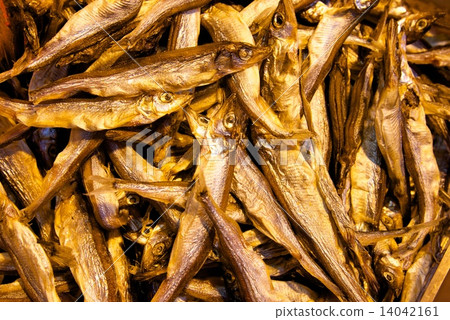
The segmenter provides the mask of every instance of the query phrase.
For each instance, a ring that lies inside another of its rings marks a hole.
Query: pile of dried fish
[[[419,301],[449,244],[450,179],[449,174],[450,30],[444,12],[430,3],[418,9],[416,0],[269,0],[237,1],[179,0],[96,0],[48,1],[0,0],[0,217],[0,301]]]

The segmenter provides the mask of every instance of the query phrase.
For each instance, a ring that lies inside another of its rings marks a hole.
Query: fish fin
[[[72,266],[76,263],[75,258],[73,254],[72,249],[66,246],[55,244],[54,249],[54,256],[53,254],[50,258],[51,262],[60,266],[68,266],[68,267]]]
[[[23,124],[20,123],[9,129],[4,133],[0,135],[0,148],[6,146],[15,141],[20,140],[26,137],[29,132],[30,132],[31,128]]]
[[[207,197],[209,193],[208,190],[203,173],[204,172],[200,171],[197,177],[197,181],[196,181],[198,193],[198,198]]]
[[[313,138],[317,135],[315,133],[309,130],[305,129],[294,129],[293,132],[293,134],[291,138],[296,139],[300,141],[302,141]]]
[[[354,244],[354,252],[357,257],[358,262],[365,279],[367,282],[373,294],[377,296],[380,286],[376,277],[374,271],[371,266],[372,264],[372,258],[365,248],[360,244],[358,240],[355,239]]]
[[[116,192],[117,190],[115,186],[115,178],[108,178],[100,176],[91,176],[85,179],[90,182],[97,183],[101,185],[101,187],[97,188],[96,189],[91,191],[86,194],[88,196],[92,196],[110,192]]]
[[[442,218],[419,224],[398,229],[381,231],[373,231],[375,232],[367,231],[366,232],[358,231],[356,233],[356,238],[361,241],[364,245],[370,245],[383,240],[395,238],[400,238],[411,235],[411,234],[419,231],[423,229],[432,228],[440,224],[444,221],[448,219],[447,217]]]

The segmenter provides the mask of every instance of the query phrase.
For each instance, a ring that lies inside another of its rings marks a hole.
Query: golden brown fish
[[[97,131],[127,126],[138,126],[152,123],[163,116],[176,111],[184,107],[191,101],[192,97],[187,94],[174,94],[166,92],[152,95],[145,95],[129,98],[118,98],[76,99],[68,99],[52,102],[39,104],[35,106],[28,102],[16,100],[0,98],[0,115],[7,116],[24,124],[30,127],[42,127],[79,128],[88,131]]]
[[[334,58],[345,40],[355,27],[361,20],[378,2],[378,0],[372,0],[364,2],[363,6],[353,5],[329,9],[325,12],[308,44],[309,56],[309,67],[304,69],[305,75],[302,80],[307,100],[310,101],[318,87],[323,81],[331,69]]]
[[[270,132],[276,136],[291,136],[293,132],[285,129],[277,116],[271,109],[267,102],[260,96],[260,88],[259,69],[257,65],[253,66],[235,74],[229,78],[228,84],[232,92],[236,94],[240,102],[254,122],[259,122]],[[208,9],[202,16],[202,23],[216,42],[221,41],[242,41],[247,43],[254,44],[253,36],[240,15],[233,7],[220,3]],[[254,54],[249,51],[241,51],[240,54],[243,59],[251,60]]]
[[[35,156],[28,146],[25,141],[16,141],[0,149],[0,168],[2,175],[24,206],[30,205],[43,190],[43,178],[39,169]],[[54,240],[53,215],[49,204],[44,204],[42,208],[35,212],[31,218],[36,216],[40,231],[40,235],[44,241],[50,241]],[[1,116],[0,121],[0,132],[12,126],[11,122]]]
[[[41,48],[36,56],[30,59],[25,56],[17,61],[13,69],[0,75],[0,83],[23,72],[33,71],[54,62],[59,58],[84,48],[108,36],[108,32],[120,28],[120,25],[125,23],[136,15],[139,9],[142,4],[142,0],[118,0],[114,1],[106,0],[95,0],[72,16],[71,18],[56,35]]]
[[[109,192],[105,192],[93,194],[92,192],[103,185],[89,178],[93,176],[97,176],[103,179],[115,179],[107,165],[106,167],[104,154],[99,151],[97,151],[85,162],[81,169],[83,184],[87,193],[88,193],[93,213],[98,223],[104,228],[109,230],[118,228],[127,223],[129,215],[123,214],[127,212],[119,209],[119,198],[115,189]]]
[[[31,229],[24,221],[24,217],[14,204],[10,201],[2,185],[0,183],[0,237],[3,245],[8,252],[23,282],[24,288],[28,295],[34,301],[39,301],[43,302],[48,301],[56,302],[60,300],[55,287],[55,282],[52,267],[49,259],[43,247],[38,243],[38,239]]]
[[[108,231],[106,244],[110,255],[115,273],[117,288],[121,302],[128,302],[132,301],[130,290],[130,277],[129,270],[130,264],[128,258],[125,254],[124,249],[124,242],[122,236],[118,230],[114,230]]]
[[[77,300],[84,296],[84,301],[118,301],[117,284],[114,269],[111,267],[113,262],[107,250],[105,240],[94,220],[90,218],[83,199],[76,190],[77,185],[74,182],[63,187],[58,196],[55,212],[55,228],[61,245],[70,248],[75,261],[70,266],[71,271],[83,294]],[[77,236],[73,237],[74,232]]]
[[[399,202],[402,214],[405,215],[409,206],[409,197],[407,181],[405,177],[406,173],[404,162],[403,146],[402,141],[403,131],[401,117],[400,99],[398,90],[400,73],[398,57],[399,57],[396,33],[397,24],[394,20],[390,20],[388,24],[384,65],[385,70],[384,89],[381,94],[376,111],[375,122],[375,128],[378,145],[381,152],[386,163],[390,180],[392,181],[394,193]]]
[[[219,206],[212,200],[206,188],[206,190],[199,194],[200,199],[215,227],[216,232],[219,238],[221,253],[225,256],[227,263],[231,266],[235,273],[240,291],[245,301],[254,301],[258,302],[269,301],[283,301],[284,298],[280,292],[275,290],[273,286],[267,269],[261,257],[245,242],[240,229],[237,223],[226,216]],[[200,180],[200,184],[205,182]],[[208,187],[203,184],[204,188]]]
[[[223,105],[217,106],[215,112],[206,127],[201,130],[196,128],[201,126],[195,114],[188,116],[193,132],[204,132],[205,143],[202,147],[199,165],[197,169],[196,178],[200,173],[205,177],[206,183],[210,188],[212,195],[219,203],[221,207],[225,210],[231,184],[232,172],[234,164],[229,157],[239,141],[244,121],[244,117],[236,105],[235,96],[227,99]],[[200,269],[210,252],[214,235],[214,228],[203,207],[196,197],[198,190],[197,183],[189,194],[185,211],[181,217],[178,232],[172,250],[167,272],[167,276],[151,301],[171,301],[179,294],[184,286]],[[229,139],[234,139],[235,143],[229,143]]]
[[[243,70],[257,63],[266,57],[269,50],[263,47],[255,47],[250,44],[223,42],[169,51],[137,59],[138,64],[131,62],[125,66],[101,71],[95,71],[78,74],[61,79],[50,85],[45,86],[35,91],[30,92],[30,98],[34,103],[61,98],[66,98],[80,91],[88,92],[97,96],[108,97],[120,95],[125,96],[133,96],[158,92],[175,92],[192,89],[198,86],[210,84],[229,74]]]

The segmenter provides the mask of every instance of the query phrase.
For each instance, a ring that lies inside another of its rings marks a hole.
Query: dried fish
[[[0,114],[10,117],[30,127],[42,127],[79,128],[88,131],[98,131],[117,128],[127,126],[138,126],[152,123],[163,116],[181,109],[189,103],[192,97],[186,94],[174,94],[162,92],[163,93],[152,95],[143,95],[138,97],[117,99],[118,98],[86,100],[72,99],[39,104],[34,106],[28,102],[0,98],[1,107]]]
[[[114,1],[102,0],[98,0],[91,3],[75,14],[71,18],[55,36],[41,48],[35,57],[27,57],[26,55],[15,64],[12,70],[4,74],[0,74],[0,82],[24,72],[33,71],[54,62],[59,58],[65,55],[72,53],[90,45],[101,39],[106,37],[108,32],[118,28],[136,15],[142,3],[142,0],[120,0]]]
[[[89,217],[84,201],[76,191],[76,183],[65,185],[59,193],[57,206],[55,210],[55,228],[61,245],[70,248],[75,261],[70,266],[71,271],[84,296],[84,301],[117,301],[117,285],[115,278],[114,270],[109,267],[112,265],[112,260],[108,253],[104,237],[98,228]],[[77,233],[77,238],[71,235],[75,232]]]
[[[56,302],[60,300],[55,287],[55,282],[53,272],[50,261],[42,246],[38,243],[37,238],[29,226],[22,222],[24,217],[13,203],[9,200],[5,191],[0,184],[0,211],[1,215],[0,224],[0,236],[2,241],[2,245],[6,248],[23,282],[24,288],[33,301],[49,301]]]
[[[137,65],[134,61],[125,66],[102,71],[94,71],[75,75],[67,77],[29,93],[31,100],[35,103],[50,100],[66,98],[80,91],[88,92],[92,94],[104,97],[108,97],[120,95],[125,96],[133,96],[164,91],[164,99],[172,102],[171,93],[194,88],[198,86],[210,84],[229,74],[234,73],[249,67],[265,58],[268,53],[268,48],[258,48],[247,44],[223,42],[215,44],[208,44],[200,46],[169,51],[143,58],[136,59]],[[121,79],[129,79],[122,82]]]
[[[387,0],[275,0],[230,1],[190,0],[113,0],[49,1],[0,0],[0,184],[0,299],[4,301],[263,301],[405,301],[432,300],[447,260],[450,192],[449,61],[450,30],[442,7],[421,1]]]

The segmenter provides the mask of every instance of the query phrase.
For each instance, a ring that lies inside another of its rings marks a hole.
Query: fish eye
[[[371,0],[355,0],[354,5],[355,3],[355,7],[359,10],[364,10],[370,7],[371,3]]]
[[[172,101],[173,99],[173,95],[171,93],[165,92],[163,93],[159,96],[160,101],[164,103],[168,103]]]
[[[127,203],[131,205],[138,204],[140,201],[139,197],[135,195],[128,195],[127,198]]]
[[[426,28],[428,24],[427,20],[425,19],[420,19],[418,20],[416,25],[419,30],[422,30]]]
[[[200,116],[199,118],[199,122],[204,125],[208,125],[209,121],[209,120],[208,118],[204,116]]]
[[[226,271],[225,275],[224,276],[226,282],[229,283],[233,283],[235,281],[235,277],[234,276],[230,271]]]
[[[391,283],[394,281],[394,277],[392,273],[388,272],[384,272],[383,275],[388,282]]]
[[[247,60],[250,59],[253,53],[251,49],[249,48],[241,48],[240,50],[239,48],[238,54],[239,58],[243,60]]]
[[[152,251],[153,255],[157,256],[162,255],[165,249],[165,244],[161,242],[161,243],[156,244],[153,248]]]
[[[226,114],[225,119],[224,117],[223,123],[226,128],[230,129],[235,125],[236,119],[235,114],[233,112],[229,112],[231,113]]]
[[[275,13],[273,17],[272,24],[274,28],[278,29],[283,27],[285,23],[285,19],[284,15],[278,12],[276,13]]]
[[[393,222],[391,218],[387,217],[382,217],[382,219],[381,219],[383,224],[388,227],[391,227],[393,224]]]
[[[57,151],[57,147],[54,145],[50,145],[47,151],[47,152],[50,157],[56,157],[58,153]]]

